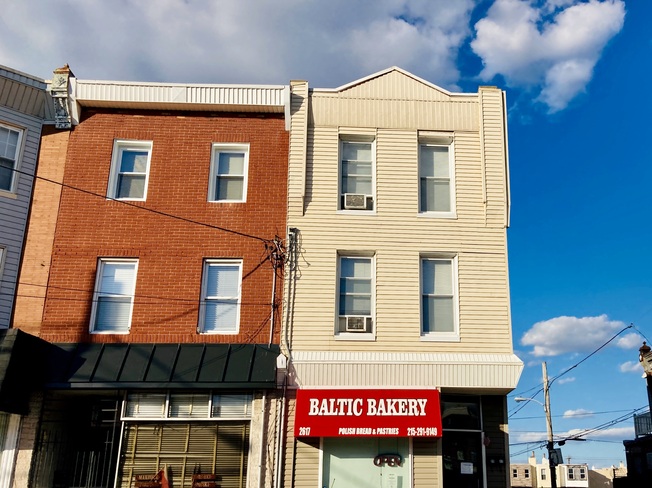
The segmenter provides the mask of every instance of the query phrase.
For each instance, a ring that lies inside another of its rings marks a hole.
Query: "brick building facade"
[[[13,326],[41,339],[32,357],[35,369],[44,372],[21,420],[25,428],[20,438],[13,478],[17,486],[163,486],[168,479],[175,487],[224,486],[271,486],[281,432],[277,426],[282,402],[277,385],[286,211],[288,146],[287,87],[126,83],[77,80],[67,67],[57,70],[49,87],[57,112],[56,126],[44,131],[34,199]]]
[[[113,334],[94,334],[88,331],[98,257],[138,258],[136,292],[128,341],[133,342],[233,342],[264,343],[269,341],[270,329],[266,324],[270,313],[273,271],[267,260],[264,243],[284,234],[287,167],[287,139],[282,115],[264,117],[187,113],[177,114],[88,110],[70,137],[64,182],[54,240],[51,270],[41,337],[51,342],[110,342],[117,339]],[[198,334],[197,330],[203,262],[205,258],[242,259],[243,288],[239,335]],[[153,141],[146,201],[107,200],[106,195],[115,140]],[[246,203],[220,203],[207,201],[212,145],[220,143],[249,144],[249,166]],[[272,341],[279,343],[277,330]]]

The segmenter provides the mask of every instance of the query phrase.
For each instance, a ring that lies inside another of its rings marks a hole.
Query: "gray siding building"
[[[0,65],[0,329],[9,328],[11,320],[22,250],[31,198],[43,122],[53,112],[47,101],[46,84],[43,80]]]

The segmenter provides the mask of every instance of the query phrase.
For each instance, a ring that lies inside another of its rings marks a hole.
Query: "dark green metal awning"
[[[41,369],[39,360],[42,356],[42,352],[47,343],[35,336],[26,333],[18,329],[2,329],[0,333],[0,411],[19,414],[27,413],[29,397],[33,389],[40,387]]]
[[[46,358],[45,371],[45,388],[50,389],[267,389],[276,387],[276,362],[280,352],[279,345],[235,344],[95,344],[53,344]]]

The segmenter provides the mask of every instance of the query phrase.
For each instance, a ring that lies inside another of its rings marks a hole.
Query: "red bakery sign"
[[[297,393],[295,419],[295,437],[340,437],[344,436],[359,437],[441,437],[441,417],[439,391],[434,389],[414,390],[366,390],[362,389],[348,390],[322,390],[300,389]]]

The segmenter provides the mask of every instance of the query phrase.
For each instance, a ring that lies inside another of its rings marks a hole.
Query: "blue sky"
[[[515,404],[513,396],[533,396],[541,386],[541,362],[546,361],[551,379],[566,371],[550,386],[554,432],[562,436],[600,427],[583,442],[570,442],[563,447],[563,455],[599,468],[625,461],[622,439],[633,439],[633,420],[607,425],[648,404],[637,351],[645,337],[652,337],[652,270],[651,237],[652,125],[648,122],[652,101],[643,88],[652,73],[652,3],[647,0],[485,0],[377,0],[372,2],[289,0],[223,0],[219,2],[196,0],[58,0],[4,0],[0,15],[0,64],[48,79],[53,69],[68,63],[78,78],[178,82],[287,84],[291,79],[307,79],[312,87],[337,87],[395,64],[449,90],[475,92],[479,85],[496,85],[507,91],[512,213],[508,237],[514,349],[526,364],[520,383],[509,398],[512,462],[525,462],[531,450],[540,458],[546,430],[543,409],[537,403]],[[602,346],[631,323],[608,346]]]

